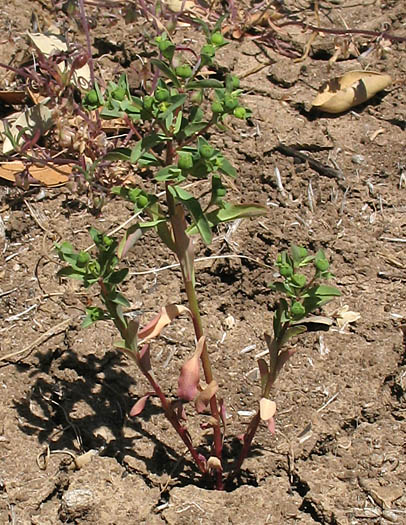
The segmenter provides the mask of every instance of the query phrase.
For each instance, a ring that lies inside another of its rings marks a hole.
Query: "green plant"
[[[240,104],[241,91],[238,78],[228,74],[222,80],[205,77],[206,66],[213,67],[216,51],[226,43],[219,30],[221,20],[212,31],[202,24],[207,40],[197,55],[192,49],[174,44],[166,32],[155,39],[158,57],[151,59],[152,70],[151,91],[140,97],[133,96],[124,74],[116,85],[111,82],[103,94],[97,84],[83,99],[84,110],[98,110],[101,118],[125,118],[137,140],[131,147],[117,147],[95,161],[87,170],[92,173],[100,162],[126,161],[148,169],[152,174],[155,190],[151,191],[151,184],[134,187],[120,185],[112,189],[113,194],[133,204],[135,214],[141,214],[147,219],[130,227],[120,242],[94,229],[89,230],[98,252],[94,258],[85,252],[77,252],[67,241],[57,245],[59,256],[68,265],[59,272],[59,276],[80,279],[86,288],[98,284],[101,306],[89,306],[83,325],[88,326],[99,320],[112,320],[122,337],[117,345],[138,367],[151,386],[153,394],[159,397],[164,413],[187,447],[202,474],[214,475],[216,489],[222,489],[224,481],[222,459],[225,422],[224,402],[217,395],[218,385],[214,377],[195,288],[194,237],[199,236],[204,245],[210,245],[216,225],[240,218],[253,217],[267,213],[267,207],[251,203],[232,203],[227,200],[227,181],[237,176],[236,170],[223,154],[210,143],[208,133],[213,127],[223,130],[229,117],[247,118],[251,112]],[[124,315],[129,303],[120,291],[120,285],[128,276],[128,267],[119,265],[146,230],[154,230],[163,243],[179,260],[188,306],[163,305],[156,317],[141,330],[139,322]],[[283,253],[278,264],[283,275],[289,265],[293,275],[285,276],[283,291],[295,301],[287,308],[288,302],[282,299],[274,321],[275,342],[270,342],[271,361],[269,368],[262,359],[259,364],[262,383],[261,410],[248,428],[240,456],[229,479],[238,472],[247,454],[261,418],[271,420],[272,402],[268,399],[272,385],[288,354],[278,352],[289,338],[304,331],[303,326],[294,324],[303,317],[299,303],[308,314],[324,302],[315,300],[323,291],[312,286],[318,279],[327,277],[327,270],[318,270],[310,283],[306,284],[295,270],[314,260],[306,254],[299,259],[294,248],[292,257]],[[193,355],[183,364],[178,380],[178,401],[170,402],[154,376],[150,353],[150,340],[158,336],[165,326],[184,313],[190,316],[197,345]],[[194,401],[197,414],[210,409],[210,425],[213,430],[213,447],[208,458],[197,452],[185,425],[182,403]],[[141,412],[151,392],[147,392],[130,411],[133,416]],[[319,252],[314,261],[320,265],[324,260]],[[331,291],[323,298],[329,300],[336,294]],[[193,182],[193,193],[184,186]],[[200,379],[200,365],[203,369],[204,383]]]
[[[329,270],[329,263],[323,251],[319,250],[315,256],[309,255],[307,250],[303,247],[293,245],[290,252],[284,251],[279,254],[276,261],[282,280],[269,284],[270,289],[283,295],[277,303],[273,321],[273,337],[265,332],[265,339],[269,352],[269,359],[268,363],[263,359],[258,359],[258,365],[261,383],[261,397],[257,412],[253,417],[243,438],[243,446],[230,477],[237,475],[250,449],[252,442],[261,420],[266,422],[270,431],[274,433],[274,414],[276,410],[276,403],[270,399],[270,393],[280,372],[287,361],[296,352],[296,348],[284,348],[291,339],[307,331],[306,323],[312,319],[309,315],[341,294],[336,287],[323,283],[333,277]],[[313,275],[305,275],[302,271],[309,266],[313,268]]]

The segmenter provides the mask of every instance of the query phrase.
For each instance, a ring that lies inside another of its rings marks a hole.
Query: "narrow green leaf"
[[[156,67],[167,77],[173,82],[174,86],[178,88],[180,87],[180,83],[174,70],[173,69],[168,67],[163,61],[156,59],[151,59],[151,63]]]
[[[129,272],[129,268],[124,268],[122,269],[112,273],[109,278],[109,282],[112,284],[119,284],[123,281],[124,281],[127,276]]]
[[[322,284],[310,290],[313,292],[317,295],[320,296],[327,296],[336,297],[341,296],[341,292],[335,287],[327,285]]]
[[[118,148],[109,152],[104,156],[104,160],[117,160],[130,161],[131,159],[131,149],[122,147],[123,148]]]
[[[170,186],[169,189],[175,198],[177,198],[190,212],[197,229],[201,236],[203,241],[206,245],[210,245],[212,238],[212,234],[211,229],[206,217],[203,212],[201,208],[200,203],[189,192],[177,186]]]
[[[199,132],[206,127],[208,123],[206,122],[197,122],[195,123],[191,123],[186,126],[185,127],[183,131],[184,132],[186,137],[189,137],[195,133]]]
[[[236,170],[227,159],[223,157],[221,165],[219,168],[220,171],[231,177],[236,178],[237,176],[237,172]]]
[[[160,113],[159,118],[163,120],[167,118],[167,116],[174,112],[177,108],[183,105],[188,95],[182,94],[178,95],[176,95],[172,97],[169,101],[171,103],[167,110],[161,114]]]
[[[71,266],[63,268],[57,272],[57,276],[60,277],[72,278],[73,279],[83,281],[85,275],[85,271],[80,271],[73,268]]]
[[[185,89],[191,89],[212,88],[219,89],[224,88],[224,84],[220,81],[215,79],[203,79],[201,80],[193,80],[186,84]]]

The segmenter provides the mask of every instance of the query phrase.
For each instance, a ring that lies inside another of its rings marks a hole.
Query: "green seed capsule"
[[[186,65],[177,66],[175,70],[176,75],[181,78],[186,79],[191,77],[193,73],[192,68],[188,65],[184,64]]]
[[[305,286],[307,279],[305,275],[298,273],[297,273],[292,276],[292,281],[296,286],[301,287]]]
[[[140,195],[137,199],[136,203],[138,208],[140,209],[143,208],[148,205],[148,197],[144,195]]]
[[[86,252],[82,251],[78,254],[77,262],[77,266],[82,267],[86,266],[90,259],[90,255]]]
[[[154,97],[149,95],[148,95],[144,97],[143,102],[144,109],[149,110],[151,110],[154,102]]]
[[[169,90],[162,88],[158,88],[155,93],[155,97],[158,102],[162,102],[167,100],[168,99],[170,95]]]
[[[279,271],[282,277],[291,277],[293,274],[293,270],[291,266],[289,264],[285,263],[286,264],[281,264]]]
[[[233,113],[236,118],[244,120],[246,118],[247,114],[245,107],[239,106],[234,109]]]
[[[93,89],[87,93],[86,96],[86,102],[90,105],[97,105],[99,102],[98,96],[96,90]]]
[[[292,306],[291,307],[291,314],[295,317],[299,317],[304,315],[305,313],[305,309],[303,305],[299,302],[294,302]]]
[[[213,113],[216,114],[220,114],[224,112],[224,110],[223,106],[220,101],[216,101],[212,103],[211,108]]]
[[[119,101],[123,101],[125,97],[126,93],[126,92],[125,88],[117,88],[112,92],[112,96],[115,100]]]
[[[204,159],[209,159],[213,156],[214,152],[214,149],[208,144],[202,144],[199,150],[201,157],[206,158]]]
[[[193,158],[191,153],[186,152],[182,152],[179,154],[178,167],[182,170],[187,170],[192,168],[193,166]]]
[[[317,259],[319,260],[315,260],[315,267],[320,271],[326,271],[329,267],[329,261],[328,263],[327,259]]]
[[[215,32],[211,37],[211,43],[217,46],[224,44],[225,40],[223,36],[220,32]]]
[[[231,95],[226,95],[224,98],[224,108],[228,111],[234,111],[234,110],[238,105],[238,99],[235,97]]]
[[[201,49],[201,54],[204,55],[205,55],[211,58],[215,56],[215,48],[213,45],[209,44],[205,44]]]

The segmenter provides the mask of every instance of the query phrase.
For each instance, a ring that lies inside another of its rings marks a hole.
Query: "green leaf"
[[[288,328],[281,339],[280,346],[282,346],[288,342],[288,340],[301,334],[307,331],[306,327],[302,325],[293,325]]]
[[[202,210],[199,202],[189,192],[177,186],[169,186],[169,190],[175,198],[183,204],[190,212],[197,229],[201,236],[203,241],[207,245],[211,244],[212,237],[212,233],[207,219]]]
[[[129,302],[121,293],[117,292],[111,292],[108,297],[109,300],[118,305],[123,306],[128,308],[131,306]]]
[[[123,112],[119,107],[111,109],[105,107],[101,110],[100,115],[100,117],[106,120],[109,120],[121,117]]]
[[[169,180],[173,180],[177,182],[180,182],[186,179],[185,178],[182,174],[182,171],[174,165],[170,165],[165,167],[158,171],[154,177],[155,181],[161,182]]]
[[[103,158],[105,160],[118,160],[129,161],[131,160],[131,156],[132,150],[128,148],[121,147],[111,151],[106,154]]]
[[[142,140],[138,141],[134,147],[131,151],[130,160],[131,163],[136,163],[141,156],[142,154]]]
[[[83,281],[86,273],[85,271],[80,271],[69,266],[69,267],[62,268],[62,269],[57,272],[57,277],[62,277],[71,278],[76,280]]]
[[[175,87],[179,88],[180,84],[176,74],[174,70],[166,65],[163,61],[156,59],[151,59],[151,63],[156,67],[167,77],[172,81]]]
[[[341,296],[341,292],[335,287],[321,284],[322,285],[317,286],[312,289],[312,293],[314,291],[315,294],[319,296],[326,296],[337,297]]]
[[[209,222],[213,221],[214,224],[217,224],[221,222],[226,222],[234,220],[241,218],[248,218],[262,216],[268,214],[268,208],[265,206],[257,204],[228,204],[223,208],[217,209],[207,215]]]
[[[223,157],[222,162],[219,168],[220,171],[229,176],[235,178],[237,177],[237,171],[225,157]]]
[[[124,268],[122,269],[112,273],[109,278],[109,283],[111,284],[115,284],[115,285],[119,284],[123,281],[124,281],[127,276],[129,272],[129,268]]]
[[[186,125],[183,131],[184,132],[186,137],[189,137],[194,134],[199,132],[204,129],[207,125],[209,123],[205,122],[194,122],[187,125]]]
[[[144,152],[137,163],[141,166],[156,166],[160,164],[160,161],[152,154],[148,152]]]
[[[193,80],[186,84],[185,89],[191,89],[212,88],[216,88],[214,89],[221,88],[219,89],[224,88],[224,84],[220,81],[215,79],[204,79],[202,80]]]
[[[163,120],[167,118],[167,116],[171,114],[173,112],[179,107],[183,105],[187,97],[185,94],[174,95],[170,100],[169,99],[170,105],[166,111],[159,115],[159,118]]]
[[[177,115],[175,123],[173,132],[175,134],[179,133],[181,126],[182,122],[183,112],[181,111],[179,111]]]

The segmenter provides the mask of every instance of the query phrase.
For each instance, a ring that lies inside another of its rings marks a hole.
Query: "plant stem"
[[[147,372],[141,370],[159,398],[166,417],[180,437],[188,449],[192,456],[200,471],[204,474],[206,473],[206,467],[204,462],[200,459],[199,455],[194,447],[189,434],[183,425],[181,425],[178,418],[163,392],[152,376],[152,375]]]
[[[191,310],[196,339],[199,340],[203,335],[203,331],[200,313],[194,286],[192,281],[185,280],[184,282],[190,310]],[[217,458],[221,461],[222,455],[222,437],[220,425],[220,415],[218,410],[217,399],[215,395],[210,400],[210,410],[217,423],[213,428],[214,450]],[[213,379],[213,375],[209,356],[206,343],[205,341],[202,353],[201,358],[205,380],[207,384],[211,383]],[[223,488],[222,474],[220,470],[216,470],[216,488],[221,491]]]

